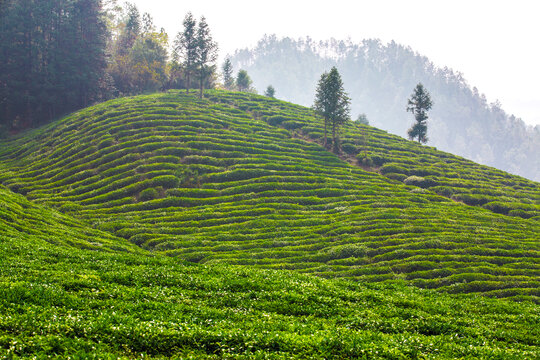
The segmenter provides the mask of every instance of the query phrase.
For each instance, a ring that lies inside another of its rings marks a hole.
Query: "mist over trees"
[[[310,106],[320,74],[333,66],[338,67],[351,100],[351,113],[353,118],[362,115],[372,125],[405,137],[411,124],[410,117],[404,110],[412,88],[420,82],[428,89],[434,102],[430,115],[428,145],[463,156],[472,160],[540,181],[540,126],[529,127],[520,119],[505,113],[498,102],[488,103],[485,97],[475,88],[470,86],[460,73],[447,68],[438,68],[427,58],[416,53],[412,49],[393,42],[384,44],[377,40],[366,40],[358,44],[347,41],[330,40],[318,43],[308,38],[296,40],[288,38],[279,39],[275,36],[266,36],[252,49],[238,50],[231,58],[234,67],[247,70],[259,92],[264,92],[264,84],[273,84],[279,91],[281,99]]]

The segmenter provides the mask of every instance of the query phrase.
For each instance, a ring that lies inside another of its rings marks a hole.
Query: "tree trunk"
[[[323,145],[326,149],[327,145],[327,120],[325,117],[324,122],[324,145]]]
[[[333,150],[336,154],[337,153],[337,149],[336,134],[336,128],[335,124],[332,124],[332,138],[333,142],[332,143]]]
[[[204,77],[202,73],[200,76],[199,82],[200,88],[199,98],[201,99],[203,98],[204,82]]]

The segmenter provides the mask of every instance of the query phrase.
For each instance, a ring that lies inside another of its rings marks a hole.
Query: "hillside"
[[[364,284],[341,280],[328,280],[286,271],[262,270],[236,266],[206,266],[180,262],[176,259],[134,249],[122,240],[89,228],[83,223],[41,205],[36,205],[4,188],[0,188],[0,358],[161,358],[165,357],[190,358],[286,359],[301,358],[478,358],[537,359],[538,339],[538,305],[459,294],[453,295],[396,284]]]
[[[321,133],[321,124],[307,108],[254,95],[213,91],[207,93],[208,101],[174,92],[118,99],[82,110],[47,126],[3,142],[0,151],[0,181],[11,189],[44,206],[51,206],[145,249],[193,262],[235,264],[266,268],[287,269],[329,277],[341,277],[372,282],[383,281],[409,284],[451,292],[481,292],[490,296],[538,300],[539,246],[538,202],[540,189],[536,183],[392,136],[374,128],[349,124],[344,133],[345,160],[355,163],[356,152],[368,151],[368,172],[328,152],[315,142]],[[463,205],[460,201],[479,197],[484,207]],[[422,175],[425,179],[407,178],[411,175]]]
[[[392,42],[385,44],[378,40],[364,40],[361,44],[332,39],[324,42],[316,42],[310,39],[279,39],[275,36],[269,36],[260,40],[256,47],[237,51],[231,58],[235,69],[246,69],[251,76],[257,89],[261,95],[269,83],[273,85],[279,98],[306,106],[312,106],[315,88],[321,74],[336,65],[352,100],[352,114],[354,119],[360,114],[365,114],[372,125],[403,137],[407,136],[406,130],[411,126],[413,119],[405,110],[408,99],[417,83],[421,82],[431,94],[434,104],[429,116],[428,136],[430,145],[475,161],[535,180],[540,182],[540,126],[531,127],[515,116],[505,113],[501,104],[488,102],[483,94],[464,79],[463,75],[451,69],[437,67],[427,58],[402,45]]]
[[[14,193],[0,185],[0,235],[4,238],[17,238],[26,243],[31,238],[33,243],[48,244],[53,246],[68,247],[111,253],[124,252],[141,253],[140,249],[123,239],[113,236],[109,233],[93,229],[83,222],[79,220],[43,206],[37,205],[29,201],[23,196]]]

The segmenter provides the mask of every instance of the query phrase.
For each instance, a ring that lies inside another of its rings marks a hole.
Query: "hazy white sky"
[[[309,36],[316,40],[332,38],[359,41],[366,38],[379,38],[385,43],[392,40],[407,46],[431,59],[437,66],[446,66],[463,73],[471,86],[476,86],[481,93],[485,93],[489,102],[500,100],[504,111],[522,118],[527,124],[540,124],[540,0],[446,0],[348,0],[280,0],[264,1],[242,0],[133,0],[141,12],[150,12],[157,27],[164,27],[172,38],[182,27],[182,21],[187,11],[191,11],[196,17],[205,16],[222,54],[233,53],[235,49],[254,46],[264,34],[274,34],[296,38]]]

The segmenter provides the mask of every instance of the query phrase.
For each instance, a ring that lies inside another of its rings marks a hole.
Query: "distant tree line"
[[[116,0],[106,0],[103,5],[101,0],[1,0],[0,8],[0,130],[20,130],[45,123],[65,114],[96,102],[116,97],[173,89],[198,89],[201,98],[204,89],[215,87],[218,83],[216,64],[218,47],[211,34],[210,27],[203,16],[197,21],[190,12],[178,23],[182,28],[171,43],[168,35],[163,28],[157,29],[150,14],[141,14],[135,5],[128,3],[122,7],[118,5]],[[233,90],[254,92],[251,79],[245,70],[239,71],[237,77],[233,78],[232,65],[229,59],[227,72],[223,74],[224,87]]]
[[[448,68],[437,67],[427,58],[415,52],[411,48],[392,42],[385,44],[378,40],[367,40],[357,43],[332,39],[320,42],[308,38],[304,39],[278,38],[274,36],[268,36],[260,40],[256,47],[237,51],[231,58],[232,64],[249,72],[260,93],[268,83],[278,88],[281,99],[307,106],[313,105],[313,97],[320,74],[335,66],[339,69],[347,91],[351,98],[351,113],[362,121],[401,136],[407,137],[411,122],[404,109],[413,88],[420,82],[435,100],[429,116],[429,144],[443,150],[538,181],[540,176],[540,126],[529,126],[517,117],[506,113],[499,102],[490,102],[474,87],[469,85],[461,74]]]

